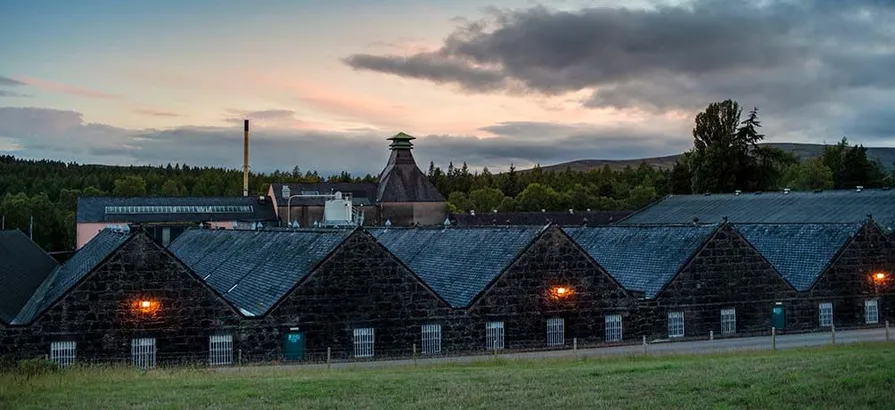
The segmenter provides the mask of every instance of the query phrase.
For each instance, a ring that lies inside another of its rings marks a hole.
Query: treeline
[[[787,187],[796,190],[892,186],[893,178],[879,163],[868,160],[864,147],[850,145],[846,139],[833,146],[828,146],[820,157],[803,161],[784,151],[757,145],[763,138],[756,108],[741,120],[742,111],[736,102],[730,100],[711,104],[697,116],[693,130],[694,146],[668,171],[645,164],[617,170],[608,167],[582,172],[573,171],[545,172],[539,167],[523,171],[510,167],[508,172],[492,174],[489,170],[471,171],[465,164],[455,167],[452,163],[446,170],[429,163],[428,177],[448,200],[451,210],[457,212],[521,211],[606,210],[638,209],[668,194],[777,190]],[[28,234],[33,217],[33,238],[44,249],[57,251],[73,249],[75,241],[75,216],[78,196],[237,196],[242,194],[242,172],[238,170],[177,164],[164,166],[98,166],[45,160],[35,161],[0,155],[0,218],[5,229],[20,229]],[[346,172],[322,178],[316,171],[303,172],[297,166],[292,170],[250,174],[251,194],[265,194],[271,182],[377,182],[374,176],[355,177]]]

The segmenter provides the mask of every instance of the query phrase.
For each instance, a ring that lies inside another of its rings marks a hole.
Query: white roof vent
[[[469,211],[470,215],[475,216],[475,210],[471,210]]]
[[[791,190],[789,189],[791,188],[784,188],[783,193],[785,194],[789,194]]]
[[[282,188],[282,196],[284,199],[288,199],[291,195],[291,190],[288,185],[283,185]]]
[[[572,214],[574,214],[574,210],[573,209],[569,209],[569,213]]]
[[[864,188],[864,187],[860,185],[856,187],[856,191],[859,192],[861,192]]]
[[[735,192],[734,192],[737,197],[739,195],[743,192],[740,190],[735,190]]]

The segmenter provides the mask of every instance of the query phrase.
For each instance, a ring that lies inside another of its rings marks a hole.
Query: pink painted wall
[[[113,223],[78,223],[76,231],[76,249],[80,249],[82,247],[94,237],[103,229],[108,225]]]

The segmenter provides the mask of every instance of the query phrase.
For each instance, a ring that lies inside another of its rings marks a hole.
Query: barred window
[[[729,309],[721,309],[721,328],[722,334],[728,335],[736,333],[736,311],[733,307]]]
[[[605,316],[605,342],[618,342],[622,341],[622,317],[619,313]]]
[[[74,363],[76,358],[76,342],[72,341],[64,341],[62,342],[52,342],[50,348],[50,360],[56,363],[60,367],[66,367]]]
[[[222,365],[231,365],[233,362],[233,340],[232,335],[213,335],[209,337],[209,364],[213,366]]]
[[[879,313],[878,300],[876,299],[865,300],[865,320],[867,324],[875,324],[879,323]]]
[[[156,338],[138,338],[132,340],[132,355],[133,365],[142,369],[151,369],[155,367],[156,363]]]
[[[559,346],[564,345],[564,318],[551,318],[547,320],[547,346]]]
[[[831,327],[833,324],[833,306],[831,302],[819,303],[819,323],[821,327]]]
[[[441,341],[442,339],[441,324],[428,324],[422,326],[422,354],[433,355],[441,353]]]
[[[375,334],[373,328],[354,328],[354,357],[358,358],[373,357],[374,355]]]
[[[684,324],[684,312],[678,311],[676,312],[670,312],[668,315],[668,334],[670,338],[683,337],[685,333]]]
[[[486,348],[489,350],[497,350],[504,349],[504,321],[493,321],[486,323]]]

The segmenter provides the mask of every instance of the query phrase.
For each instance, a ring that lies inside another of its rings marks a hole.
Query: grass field
[[[353,369],[316,369],[265,367],[221,370],[193,369],[161,369],[145,372],[124,368],[83,368],[45,374],[30,378],[0,373],[0,409],[52,408],[57,409],[145,408],[282,409],[328,408],[337,409],[463,408],[511,409],[576,408],[633,408],[656,409],[683,408],[772,408],[783,409],[804,408],[895,409],[895,343],[877,343],[773,352],[714,355],[507,361],[395,368]]]

